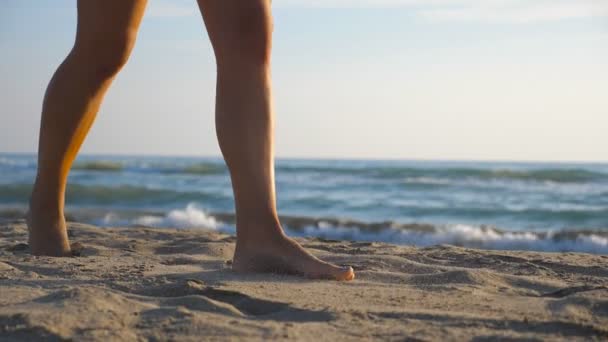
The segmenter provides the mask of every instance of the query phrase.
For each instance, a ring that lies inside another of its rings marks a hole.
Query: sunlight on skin
[[[272,106],[270,71],[270,59],[272,24],[270,2],[262,0],[244,2],[238,1],[199,0],[199,4],[217,59],[216,129],[220,146],[230,172],[234,191],[237,222],[237,244],[232,268],[239,272],[275,272],[295,274],[318,279],[352,280],[354,275],[352,267],[341,267],[321,261],[306,251],[295,241],[286,237],[278,220],[274,182],[273,141],[274,120]],[[92,124],[105,94],[115,76],[125,64],[135,43],[136,34],[146,6],[146,0],[83,0],[78,2],[78,28],[75,46],[53,77],[48,87],[43,107],[39,152],[39,169],[31,200],[28,220],[31,252],[38,255],[68,256],[70,252],[63,212],[65,188],[70,167]]]

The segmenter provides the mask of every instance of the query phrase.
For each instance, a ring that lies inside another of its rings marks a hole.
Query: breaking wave
[[[600,254],[608,254],[608,232],[600,230],[587,230],[525,231],[508,231],[489,226],[478,226],[462,224],[438,225],[419,223],[404,224],[392,222],[382,222],[370,223],[343,219],[284,216],[280,219],[290,236],[315,237],[325,239],[392,243],[423,247],[442,244],[484,249],[542,251],[549,252],[580,252]],[[121,219],[118,215],[108,214],[96,223],[103,225],[140,225],[154,227],[193,228],[208,228],[234,234],[234,214],[218,213],[209,213],[190,203],[185,209],[172,210],[163,215],[142,215],[129,220]]]
[[[600,254],[608,254],[608,236],[604,232],[574,231],[561,231],[540,233],[520,231],[516,232],[507,232],[492,228],[459,224],[454,225],[436,226],[432,231],[406,230],[391,228],[386,228],[379,231],[370,231],[354,227],[337,227],[329,225],[309,226],[295,232],[298,236],[315,236],[327,239],[379,242],[412,245],[423,247],[441,244],[447,244],[459,246],[484,249],[541,251],[550,252],[580,252]]]
[[[484,225],[450,224],[440,225],[423,223],[367,222],[344,219],[289,216],[282,216],[281,221],[289,236],[310,237],[333,240],[343,240],[390,243],[423,247],[441,244],[447,244],[471,248],[505,250],[519,250],[553,252],[581,252],[608,255],[608,232],[606,228],[561,230],[529,231],[512,231]],[[101,226],[142,226],[164,228],[193,229],[201,228],[212,229],[231,234],[235,234],[234,213],[210,213],[194,204],[188,204],[185,208],[171,210],[167,212],[153,212],[131,211],[120,209],[111,212],[106,209],[79,209],[68,211],[66,217],[70,220],[92,223]],[[0,210],[0,218],[12,220],[24,217],[25,209],[9,209]]]
[[[191,203],[184,209],[177,209],[169,211],[166,215],[145,215],[139,216],[133,219],[123,219],[118,215],[114,213],[108,213],[97,223],[105,226],[112,225],[132,225],[169,228],[201,228],[216,229],[219,225],[218,221],[213,217],[206,213],[195,205]]]

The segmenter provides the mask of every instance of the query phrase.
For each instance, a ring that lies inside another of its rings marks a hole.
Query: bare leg
[[[135,41],[137,30],[145,9],[146,0],[78,0],[78,24],[75,45],[65,60],[56,71],[48,86],[43,104],[38,155],[38,171],[30,202],[30,210],[28,216],[29,242],[32,253],[38,255],[62,256],[70,253],[64,216],[64,203],[66,183],[69,170],[94,120],[105,93],[115,76],[126,62]]]
[[[340,267],[321,261],[306,251],[295,241],[285,236],[278,219],[275,202],[273,149],[273,117],[271,91],[270,61],[272,23],[269,0],[198,0],[215,53],[217,64],[216,129],[221,150],[230,171],[236,204],[237,245],[232,269],[242,272],[275,272],[299,274],[309,277],[348,280],[355,278],[351,267]]]

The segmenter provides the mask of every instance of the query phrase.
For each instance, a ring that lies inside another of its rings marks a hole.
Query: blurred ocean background
[[[608,164],[557,163],[343,160],[277,159],[276,174],[278,205],[283,224],[291,236],[312,236],[327,239],[345,239],[425,246],[444,243],[477,248],[552,251],[572,251],[608,254]],[[221,158],[125,156],[80,156],[70,175],[66,202],[68,219],[104,226],[125,226],[136,225],[173,228],[192,228],[205,227],[234,233],[233,201],[229,175]],[[0,154],[0,218],[11,219],[23,216],[37,168],[35,155]]]

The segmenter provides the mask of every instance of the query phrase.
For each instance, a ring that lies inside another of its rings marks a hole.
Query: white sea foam
[[[134,219],[128,219],[122,218],[118,215],[112,212],[106,214],[102,220],[95,222],[103,226],[136,225],[140,225],[153,227],[170,228],[199,228],[218,229],[220,225],[217,220],[198,207],[194,204],[190,204],[184,209],[177,209],[169,211],[165,216],[160,216],[146,215],[140,216]]]
[[[0,166],[7,166],[12,167],[17,166],[22,167],[27,166],[32,164],[32,162],[27,160],[22,159],[12,158],[0,157]]]
[[[302,229],[295,229],[285,228],[290,236],[313,237],[319,237],[329,239],[380,242],[411,245],[423,247],[441,244],[449,244],[467,247],[487,249],[510,250],[523,250],[557,252],[581,252],[601,254],[608,254],[608,238],[600,235],[580,232],[567,237],[562,234],[558,238],[558,232],[550,232],[543,234],[527,231],[500,231],[491,227],[484,227],[460,224],[435,226],[433,231],[411,229],[413,230],[387,227],[379,230],[363,229],[359,227],[337,226],[325,221],[319,221],[316,226],[307,226]],[[171,210],[166,216],[153,216],[147,215],[125,222],[112,213],[106,215],[101,223],[105,225],[116,225],[131,224],[158,227],[189,228],[209,228],[232,234],[236,231],[234,226],[221,223],[193,203],[182,209]]]
[[[403,182],[407,184],[414,184],[435,185],[447,185],[452,184],[452,181],[446,178],[442,178],[422,177],[406,177]]]
[[[592,234],[580,235],[573,239],[555,239],[550,233],[543,237],[533,232],[500,232],[494,229],[459,224],[436,227],[435,232],[428,232],[387,228],[380,231],[369,231],[354,227],[337,227],[324,223],[317,227],[309,226],[303,230],[289,231],[289,235],[302,236],[311,236],[341,240],[372,241],[412,245],[423,247],[441,244],[449,244],[467,247],[487,249],[510,250],[524,250],[554,252],[580,252],[602,254],[608,254],[608,238]]]
[[[171,210],[165,217],[149,216],[143,216],[136,219],[133,223],[143,225],[159,227],[192,228],[210,228],[214,229],[218,228],[218,223],[213,217],[208,215],[204,211],[193,204],[189,204],[184,210]]]

